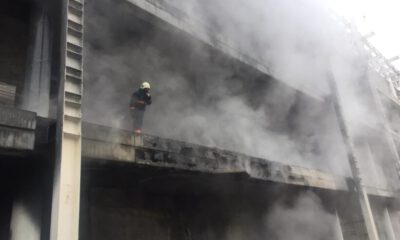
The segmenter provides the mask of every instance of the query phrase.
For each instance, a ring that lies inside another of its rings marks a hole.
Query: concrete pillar
[[[42,218],[42,203],[43,197],[41,193],[42,191],[41,180],[40,175],[34,167],[27,167],[23,170],[21,166],[21,174],[15,184],[16,192],[12,206],[11,221],[10,225],[11,233],[11,240],[41,240]]]
[[[8,185],[9,185],[9,182],[10,178],[6,179],[4,176],[3,172],[0,164],[0,180],[2,180],[0,183],[0,189],[2,190],[0,196],[0,239],[10,239],[11,234],[10,229],[11,210],[12,208],[12,200],[11,198],[12,192]]]
[[[339,240],[344,240],[343,235],[343,233],[341,225],[339,216],[337,212],[336,211],[335,217],[336,215],[335,226],[335,235],[334,239]]]
[[[385,231],[386,232],[387,240],[396,240],[396,239],[393,227],[389,213],[388,209],[386,207],[384,210],[383,216]]]
[[[377,229],[372,211],[371,206],[368,195],[367,194],[365,190],[359,192],[359,199],[360,205],[362,212],[363,218],[365,222],[365,227],[366,227],[369,238],[369,240],[378,240],[380,239],[378,234]]]
[[[394,232],[398,239],[400,239],[400,212],[396,210],[392,210],[389,214],[391,221]]]
[[[61,70],[58,107],[56,158],[54,177],[53,195],[51,219],[50,240],[79,240],[80,189],[81,167],[81,153],[82,139],[81,135],[82,125],[82,111],[81,107],[82,103],[83,85],[83,18],[84,4],[83,0],[62,0],[62,34],[61,45],[62,53],[64,58],[61,62]]]
[[[369,199],[368,195],[364,186],[362,178],[360,171],[359,164],[358,160],[355,154],[354,142],[350,133],[348,125],[345,119],[345,114],[343,110],[337,84],[335,80],[331,74],[328,78],[328,83],[330,88],[333,106],[336,113],[337,118],[340,131],[343,138],[344,143],[348,157],[348,159],[355,185],[355,190],[360,204],[362,215],[367,231],[368,236],[368,240],[379,240],[379,238]]]
[[[50,61],[51,53],[50,30],[48,17],[43,9],[39,9],[34,11],[32,19],[30,46],[29,46],[27,71],[26,72],[24,88],[21,106],[23,109],[36,112],[39,116],[48,117],[49,110],[50,90],[51,66]]]
[[[11,230],[11,240],[40,240],[41,234],[40,213],[38,216],[34,204],[29,203],[19,200],[18,200],[13,203],[13,205],[11,222],[10,226]]]

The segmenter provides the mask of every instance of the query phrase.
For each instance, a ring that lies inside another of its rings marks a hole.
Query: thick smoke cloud
[[[262,240],[266,239],[281,240],[334,240],[339,239],[338,224],[335,214],[330,213],[325,209],[318,196],[311,192],[305,192],[297,196],[291,196],[290,201],[277,201],[260,217],[254,216],[250,211],[238,212],[228,224],[226,235],[224,239],[237,240]]]
[[[301,195],[295,202],[294,205],[290,207],[283,205],[276,206],[266,219],[266,224],[267,228],[271,234],[271,239],[282,240],[292,239],[301,240],[318,240],[339,239],[335,230],[335,216],[325,211],[319,198],[313,194],[309,193]]]
[[[343,175],[349,175],[348,161],[338,127],[337,120],[329,100],[330,94],[327,84],[328,77],[333,77],[337,83],[347,122],[354,126],[352,132],[362,151],[357,155],[362,159],[361,167],[366,177],[389,175],[371,158],[384,159],[386,150],[373,131],[365,131],[364,124],[379,125],[374,104],[367,82],[366,63],[360,54],[354,51],[354,43],[343,38],[345,33],[330,17],[329,11],[316,0],[284,1],[273,0],[225,1],[221,0],[159,1],[171,8],[183,9],[181,14],[200,28],[206,25],[210,35],[216,34],[230,40],[233,47],[258,59],[270,68],[273,77],[262,74],[219,53],[203,43],[165,25],[150,24],[135,15],[124,1],[100,0],[87,0],[86,16],[84,120],[119,128],[131,129],[131,121],[127,107],[131,93],[145,80],[151,81],[154,103],[148,109],[145,118],[145,133],[236,151],[276,161],[316,168]],[[335,216],[325,211],[316,195],[307,194],[299,197],[293,205],[277,204],[265,216],[265,234],[257,235],[241,231],[245,217],[240,217],[227,239],[260,239],[266,235],[274,239],[328,239],[327,236],[334,236]],[[386,182],[371,180],[368,184],[385,188]],[[366,142],[374,143],[373,149]]]
[[[354,79],[363,78],[363,62],[355,64],[360,59],[349,42],[342,39],[343,32],[329,17],[328,11],[315,1],[303,0],[295,4],[290,1],[230,1],[228,5],[223,1],[184,1],[162,1],[169,6],[183,9],[182,13],[199,27],[206,25],[211,35],[216,34],[230,40],[234,47],[264,62],[278,81],[262,75],[215,52],[204,44],[165,26],[160,28],[134,18],[127,4],[117,1],[88,1],[86,16],[85,88],[84,117],[87,121],[122,128],[130,129],[130,118],[127,106],[131,94],[143,80],[151,81],[153,88],[154,104],[148,108],[145,118],[145,132],[152,134],[210,146],[228,149],[271,160],[317,168],[341,174],[349,174],[349,169],[334,113],[328,99],[330,94],[327,85],[327,77],[331,75],[337,80],[348,121],[358,123],[362,121],[373,122],[374,118],[369,105],[364,103],[364,93]]]

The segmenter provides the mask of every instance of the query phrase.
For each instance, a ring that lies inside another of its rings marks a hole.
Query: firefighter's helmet
[[[151,87],[149,83],[147,82],[143,82],[140,87],[140,89],[150,89]]]

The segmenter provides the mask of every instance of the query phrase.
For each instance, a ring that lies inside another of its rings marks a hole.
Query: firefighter
[[[150,84],[147,82],[143,82],[140,87],[140,89],[136,91],[132,94],[129,107],[133,121],[133,129],[135,133],[141,133],[142,129],[144,113],[146,109],[146,106],[151,104],[152,102],[151,96],[150,93]]]

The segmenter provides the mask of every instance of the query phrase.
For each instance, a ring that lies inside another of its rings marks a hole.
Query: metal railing
[[[385,80],[390,84],[392,84],[394,89],[393,95],[398,99],[399,99],[397,92],[400,91],[400,72],[391,62],[391,60],[387,59],[381,52],[368,41],[368,36],[363,36],[358,30],[355,24],[342,17],[337,16],[336,14],[332,13],[332,18],[337,22],[343,26],[344,33],[348,36],[350,41],[354,41],[355,51],[361,56],[366,58],[368,62],[369,67],[375,71]]]

